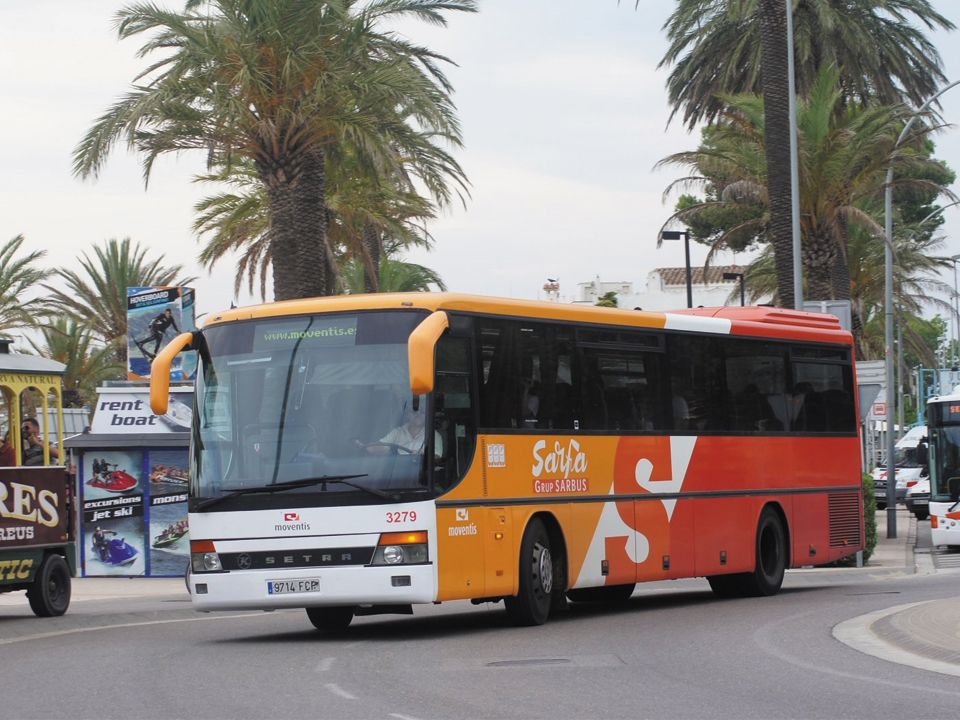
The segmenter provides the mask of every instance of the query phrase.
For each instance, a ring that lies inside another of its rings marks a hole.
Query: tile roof
[[[713,265],[705,270],[702,266],[691,267],[692,284],[734,284],[736,280],[723,280],[723,273],[728,272],[744,273],[745,266],[733,265]],[[654,272],[658,273],[662,279],[664,284],[668,286],[673,285],[686,286],[686,267],[663,267],[655,268]]]

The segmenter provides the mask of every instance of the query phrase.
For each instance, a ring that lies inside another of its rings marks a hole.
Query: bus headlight
[[[386,533],[382,534],[372,560],[372,565],[422,564],[428,561],[427,533],[423,531],[401,533]]]
[[[208,572],[217,572],[223,570],[218,554],[214,552],[207,553],[192,553],[192,570],[197,573]]]
[[[196,573],[215,572],[223,572],[223,567],[213,542],[208,540],[202,540],[198,541],[191,541],[191,565],[192,571]]]

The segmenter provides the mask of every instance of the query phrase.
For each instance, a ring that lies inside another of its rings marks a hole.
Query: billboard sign
[[[190,287],[139,287],[127,289],[127,350],[128,380],[149,380],[151,364],[157,353],[179,333],[195,329],[194,310],[194,292]],[[171,366],[171,381],[188,381],[194,376],[196,368],[195,353],[180,353]]]

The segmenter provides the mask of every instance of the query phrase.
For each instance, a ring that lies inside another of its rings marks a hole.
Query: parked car
[[[926,520],[929,516],[930,484],[928,475],[922,475],[919,479],[911,484],[907,489],[904,500],[905,507],[919,520]]]
[[[921,443],[926,441],[927,429],[924,425],[912,428],[896,443],[894,457],[896,472],[896,482],[895,495],[897,503],[904,502],[908,489],[919,481],[922,473],[926,474],[926,461],[918,458],[918,447]],[[887,467],[877,467],[872,471],[877,509],[886,509],[887,499]],[[929,483],[927,489],[929,499]]]

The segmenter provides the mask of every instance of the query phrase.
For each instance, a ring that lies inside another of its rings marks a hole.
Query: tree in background
[[[153,32],[140,54],[165,53],[134,80],[139,84],[98,119],[75,150],[74,172],[81,177],[96,176],[113,145],[124,137],[131,148],[143,153],[145,177],[158,155],[189,150],[203,150],[212,168],[229,170],[237,160],[250,161],[265,192],[269,209],[268,241],[275,295],[277,300],[330,294],[331,262],[327,242],[329,166],[345,155],[355,158],[369,176],[389,177],[399,172],[398,161],[407,157],[420,158],[427,143],[435,148],[426,162],[442,153],[440,144],[460,144],[460,131],[449,95],[452,89],[439,65],[449,60],[382,28],[389,21],[410,18],[444,26],[446,11],[475,11],[475,0],[378,0],[362,3],[355,0],[190,0],[181,14],[144,4],[128,6],[116,15],[120,39]]]
[[[176,286],[188,285],[195,278],[179,276],[183,270],[182,265],[165,266],[163,254],[151,259],[147,257],[147,249],[125,237],[122,241],[111,239],[93,248],[93,257],[83,254],[76,260],[83,272],[62,268],[55,271],[55,276],[65,285],[65,289],[48,284],[42,285],[48,293],[46,303],[50,311],[69,316],[79,324],[89,328],[96,338],[112,348],[118,362],[125,361],[127,324],[127,287]]]
[[[376,179],[342,172],[343,167],[332,167],[328,198],[327,240],[325,247],[331,274],[331,287],[337,292],[390,291],[396,277],[382,285],[379,274],[384,265],[379,262],[383,251],[391,262],[386,266],[393,268],[392,256],[406,247],[431,247],[431,238],[425,228],[425,222],[435,216],[436,205],[411,189],[404,191],[397,187],[380,184]],[[196,204],[195,232],[208,239],[199,256],[200,261],[209,268],[233,254],[238,258],[233,290],[237,295],[245,282],[251,294],[257,285],[261,298],[265,298],[272,255],[269,233],[269,209],[265,191],[252,170],[236,164],[230,171],[197,179],[229,184],[231,190],[206,197]],[[357,261],[364,281],[358,286],[346,274],[353,273],[352,262]]]
[[[895,145],[904,120],[904,107],[849,104],[841,110],[842,96],[837,88],[838,72],[827,67],[798,109],[798,144],[800,187],[801,251],[805,281],[811,298],[819,299],[851,299],[851,267],[848,260],[848,238],[857,230],[875,242],[882,253],[883,228],[874,215],[880,209],[886,171],[892,164],[897,170],[896,184],[919,189],[926,199],[943,194],[952,199],[954,194],[934,180],[943,176],[944,166],[927,155],[928,144]],[[765,133],[763,99],[755,94],[724,97],[729,109],[720,121],[704,130],[704,141],[696,151],[673,154],[660,162],[688,167],[692,173],[677,183],[698,183],[709,192],[704,202],[685,202],[672,218],[699,223],[698,229],[713,231],[713,250],[726,245],[739,250],[766,239],[770,202],[766,189],[767,169],[759,159],[764,157],[764,146],[771,142]],[[783,287],[780,266],[777,261],[777,294],[782,302]],[[854,306],[854,330],[856,335],[863,320]],[[724,227],[715,223],[734,221],[735,225]]]
[[[395,243],[388,243],[384,248],[379,260],[379,292],[424,292],[436,289],[444,292],[447,288],[442,279],[435,271],[422,265],[401,260],[398,255],[402,252],[402,246]],[[352,294],[368,292],[368,278],[367,263],[356,256],[345,261],[343,268],[342,277],[346,291]]]
[[[698,122],[715,120],[723,110],[723,96],[735,93],[761,93],[764,99],[765,159],[769,170],[766,177],[769,217],[765,230],[774,252],[780,304],[791,307],[794,303],[792,247],[786,18],[786,1],[793,2],[797,92],[804,97],[815,84],[823,69],[832,66],[843,69],[839,79],[841,107],[848,102],[894,104],[907,99],[919,105],[944,81],[939,54],[926,37],[909,23],[911,16],[930,28],[954,29],[951,22],[933,10],[928,0],[720,0],[678,0],[677,8],[664,25],[671,44],[660,65],[674,65],[666,84],[675,113],[682,111],[684,121],[690,129]],[[842,274],[842,268],[833,268],[834,275]]]
[[[840,69],[839,88],[844,101],[892,105],[903,102],[919,106],[945,82],[940,54],[921,28],[953,30],[956,25],[934,10],[929,0],[793,0],[796,82],[798,96],[807,96],[822,68],[831,65]],[[677,0],[676,8],[664,25],[670,46],[658,66],[671,68],[666,85],[674,115],[680,114],[688,128],[717,119],[725,108],[719,96],[746,93],[763,94],[762,70],[766,65],[762,43],[764,14],[770,4],[760,0]],[[769,10],[785,22],[786,4],[780,0]]]
[[[608,291],[599,298],[594,306],[614,308],[618,307],[618,302],[617,293],[614,291]]]
[[[62,363],[66,366],[63,378],[63,407],[80,407],[95,403],[97,387],[107,380],[125,378],[125,364],[118,361],[113,348],[96,341],[91,330],[76,319],[60,315],[37,327],[41,334],[40,340],[28,339],[29,346],[39,355]]]
[[[51,271],[36,267],[37,262],[45,256],[46,250],[34,250],[18,257],[21,248],[25,242],[23,235],[18,235],[5,243],[0,249],[0,332],[12,329],[33,326],[38,320],[38,306],[29,302],[31,293],[35,293],[35,286],[47,277]]]

